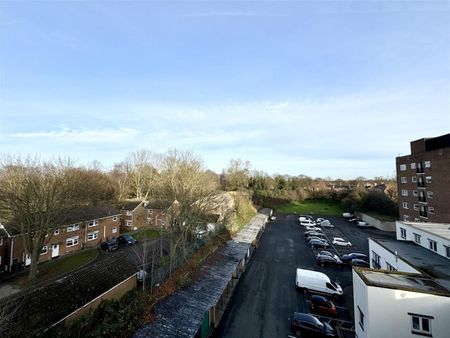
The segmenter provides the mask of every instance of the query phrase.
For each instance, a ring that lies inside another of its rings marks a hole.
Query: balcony
[[[373,259],[372,260],[372,268],[375,269],[380,269],[381,267],[379,262]]]
[[[427,203],[427,200],[425,196],[421,196],[420,198],[419,196],[419,202],[423,203]]]
[[[425,211],[420,211],[419,213],[420,217],[427,218],[428,218],[428,213]]]

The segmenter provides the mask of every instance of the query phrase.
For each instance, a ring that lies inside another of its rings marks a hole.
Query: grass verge
[[[343,210],[339,202],[334,201],[330,200],[325,200],[322,199],[318,200],[305,200],[301,202],[292,202],[288,204],[275,207],[275,211],[281,213],[287,213],[308,214],[331,215],[342,215]]]
[[[160,236],[160,231],[156,229],[142,229],[144,230],[140,230],[132,232],[128,232],[127,234],[132,235],[136,240],[140,240],[141,241],[145,239],[150,240],[157,238]]]

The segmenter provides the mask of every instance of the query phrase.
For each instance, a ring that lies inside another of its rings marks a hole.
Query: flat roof
[[[433,294],[443,296],[450,297],[450,290],[445,286],[438,283],[438,280],[418,274],[393,271],[376,270],[365,268],[354,268],[354,270],[366,284],[370,286],[393,289],[397,289],[414,292]]]
[[[418,270],[430,276],[430,277],[446,279],[450,280],[450,260],[423,247],[411,241],[404,241],[385,239],[377,239],[369,238],[380,245],[393,254],[397,253],[398,257]]]
[[[398,223],[407,225],[416,229],[427,232],[431,234],[445,239],[450,241],[450,224],[448,223],[437,223],[413,222],[397,221]]]

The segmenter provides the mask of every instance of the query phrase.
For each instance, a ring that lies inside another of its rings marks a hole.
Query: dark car
[[[325,235],[321,232],[315,231],[315,230],[313,231],[306,231],[304,234],[305,237],[310,236],[323,236]]]
[[[316,317],[310,314],[302,313],[298,312],[294,312],[291,317],[291,321],[290,328],[293,334],[297,336],[308,337],[336,337],[335,330],[328,324],[321,321]]]
[[[306,241],[309,245],[309,243],[312,239],[316,239],[327,243],[329,244],[329,243],[325,238],[318,236],[308,236],[307,238],[306,236]]]
[[[332,301],[327,298],[323,296],[317,295],[313,295],[311,298],[310,305],[311,311],[315,313],[327,316],[336,316],[337,314],[337,310],[335,305]]]
[[[339,267],[342,265],[342,261],[336,256],[320,255],[320,254],[316,257],[316,261],[318,265],[324,266],[328,265],[329,266],[335,266]]]
[[[356,258],[357,259],[352,259],[350,262],[351,265],[353,266],[366,267],[370,267],[370,264],[366,261],[365,260]]]
[[[342,256],[341,259],[344,263],[348,263],[352,261],[350,260],[356,259],[360,259],[368,261],[369,260],[368,256],[362,253],[350,253]]]
[[[126,235],[122,235],[117,238],[118,243],[122,245],[129,246],[129,245],[133,245],[137,242],[136,241],[131,235],[124,234]]]
[[[329,245],[326,241],[318,239],[312,238],[308,243],[308,245],[314,248],[314,247],[327,248],[329,247]]]
[[[114,251],[118,249],[119,248],[118,243],[116,239],[111,239],[111,240],[101,243],[100,247],[104,250],[110,252],[110,251]]]
[[[338,257],[339,258],[337,255],[332,253],[328,251],[322,250],[324,251],[320,251],[317,256],[320,255],[325,255],[334,257]]]

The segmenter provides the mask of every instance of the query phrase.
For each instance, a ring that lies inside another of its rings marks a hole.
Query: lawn
[[[341,215],[343,211],[341,206],[339,202],[328,200],[307,200],[300,202],[292,202],[288,204],[275,207],[275,212],[293,214],[291,213],[304,214],[308,214],[331,215]]]
[[[38,271],[37,282],[44,281],[63,274],[71,272],[88,263],[92,261],[97,257],[98,253],[98,249],[96,247],[91,249],[85,249],[73,254],[66,256],[61,257],[55,260],[50,261],[42,263],[38,267]],[[17,277],[13,282],[23,286],[28,282],[28,274]]]
[[[145,239],[149,240],[157,238],[160,236],[160,230],[154,229],[143,229],[145,230],[140,230],[132,232],[127,233],[137,240],[139,240],[141,241]],[[163,229],[163,233],[164,235],[164,231]]]

